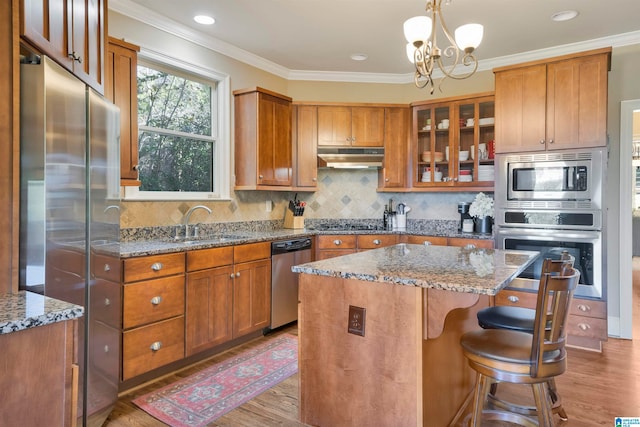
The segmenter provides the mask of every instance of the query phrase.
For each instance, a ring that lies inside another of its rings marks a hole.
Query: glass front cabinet
[[[412,185],[414,189],[426,191],[493,191],[494,181],[494,94],[483,94],[472,97],[452,98],[435,102],[421,102],[412,104],[413,116],[413,126],[411,162]]]

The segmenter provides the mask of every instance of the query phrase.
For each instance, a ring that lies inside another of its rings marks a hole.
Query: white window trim
[[[138,57],[144,61],[159,63],[190,73],[203,78],[217,81],[216,92],[217,96],[215,100],[217,115],[213,119],[217,122],[216,151],[215,155],[216,161],[214,178],[218,185],[218,193],[202,192],[162,192],[140,191],[138,186],[123,186],[123,199],[127,201],[144,200],[167,200],[171,201],[186,200],[230,200],[231,154],[230,113],[231,109],[230,100],[230,76],[196,65],[188,63],[183,61],[149,49],[141,48]]]

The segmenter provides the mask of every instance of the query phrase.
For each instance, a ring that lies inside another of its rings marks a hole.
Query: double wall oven
[[[604,284],[605,270],[605,224],[602,201],[607,161],[606,148],[564,151],[551,151],[540,153],[505,154],[496,156],[497,168],[495,187],[495,230],[496,248],[540,251],[541,255],[536,262],[511,283],[512,287],[535,289],[540,276],[542,261],[545,257],[558,259],[564,249],[575,257],[575,267],[581,272],[580,283],[574,295],[586,298],[603,299],[607,296]]]

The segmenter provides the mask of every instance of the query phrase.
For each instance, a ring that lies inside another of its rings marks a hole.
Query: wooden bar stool
[[[477,314],[478,323],[484,329],[505,329],[533,333],[535,316],[535,309],[522,307],[500,306],[493,306],[480,310]],[[541,274],[547,273],[558,274],[564,266],[573,266],[575,258],[566,250],[562,252],[559,260],[544,259],[542,267]],[[561,403],[561,399],[553,378],[548,383],[549,391],[553,404],[553,412],[558,414],[562,420],[568,420],[568,416]],[[497,389],[497,382],[491,385],[490,395],[495,396]],[[535,409],[530,408],[526,413],[532,415],[535,413]]]
[[[549,273],[543,274],[540,280],[535,313],[533,333],[503,329],[484,329],[465,333],[461,339],[462,350],[470,366],[477,374],[477,381],[473,399],[473,409],[470,426],[479,427],[482,419],[501,420],[528,426],[533,425],[548,427],[554,426],[552,404],[548,384],[553,378],[563,373],[566,368],[565,327],[572,295],[579,281],[579,272],[566,264],[556,276]],[[491,383],[504,382],[532,385],[535,404],[535,419],[524,411],[525,407],[492,397],[489,408],[485,409],[485,402],[489,398]]]

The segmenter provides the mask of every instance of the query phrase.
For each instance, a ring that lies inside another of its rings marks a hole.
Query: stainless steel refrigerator
[[[47,57],[23,61],[21,68],[21,119],[20,288],[84,306],[85,314],[79,323],[78,356],[80,371],[78,409],[79,425],[95,426],[102,425],[117,399],[120,349],[119,331],[121,314],[119,244],[119,109]]]

